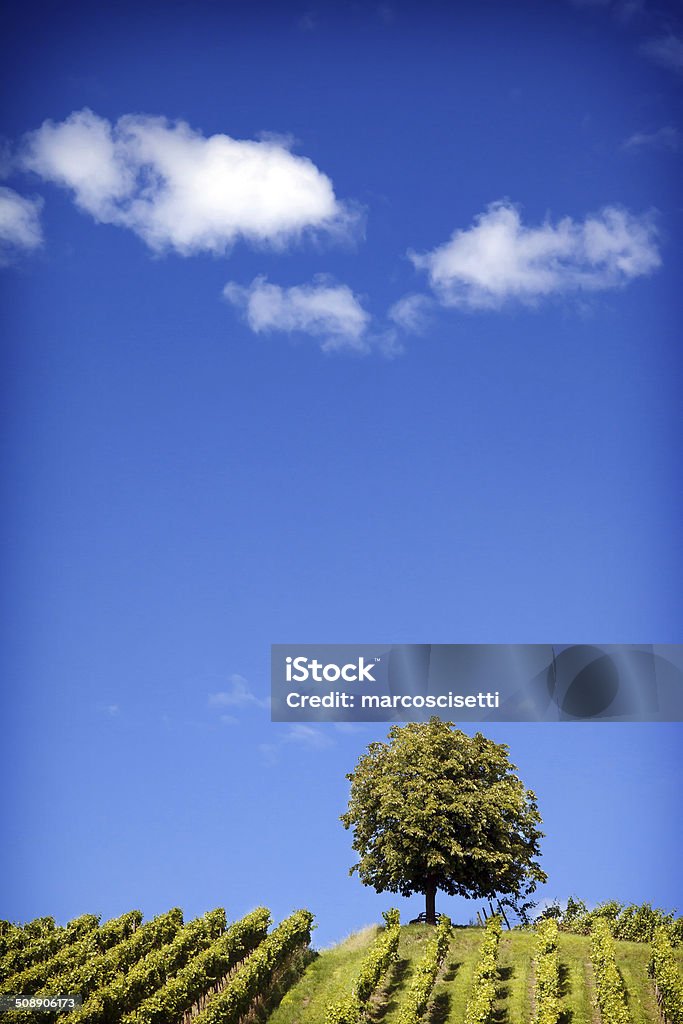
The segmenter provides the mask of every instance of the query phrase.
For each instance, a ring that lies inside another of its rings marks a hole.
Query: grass
[[[589,959],[589,938],[560,932],[558,947],[563,1003],[563,1024],[599,1024],[600,1017],[594,1002],[594,981]]]
[[[532,959],[534,954],[535,936],[527,931],[515,933],[504,933],[499,948],[499,986],[495,1020],[496,1024],[530,1024],[531,1020]]]
[[[438,982],[434,990],[433,1008],[429,1024],[449,1024],[463,1021],[472,983],[473,974],[483,936],[483,930],[479,928],[464,928],[455,930],[446,961],[444,974]]]
[[[335,947],[321,951],[313,961],[297,984],[286,994],[278,1007],[270,1017],[269,1024],[323,1024],[326,1005],[351,992],[361,962],[378,931],[377,926],[370,926],[350,936]]]
[[[351,992],[361,961],[377,932],[375,926],[354,934],[335,947],[320,952],[269,1019],[269,1024],[324,1024],[326,1007],[331,1002]],[[499,982],[492,1024],[533,1024],[534,1009],[533,992],[534,979],[533,964],[535,937],[530,931],[503,932],[499,950]],[[423,1024],[463,1024],[474,971],[483,935],[483,928],[455,928],[448,955],[434,990],[432,1002]],[[562,1024],[600,1024],[600,1016],[594,1001],[594,982],[590,960],[590,939],[560,932],[559,953],[562,989]],[[367,1024],[397,1024],[401,1006],[415,970],[433,933],[426,925],[409,925],[402,927],[398,961],[373,1000]],[[647,974],[649,947],[646,943],[617,942],[617,961],[624,981],[632,1024],[661,1024],[651,982]],[[683,949],[676,950],[679,964],[683,963]]]
[[[647,965],[650,953],[648,945],[634,942],[618,942],[617,947],[617,961],[626,989],[628,1008],[633,1024],[646,1024],[658,1018],[658,1010],[653,987],[647,974]]]

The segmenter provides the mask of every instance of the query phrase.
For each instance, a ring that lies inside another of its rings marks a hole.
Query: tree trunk
[[[425,892],[426,900],[426,924],[436,925],[436,919],[435,900],[437,888],[435,883],[431,881],[427,881]]]

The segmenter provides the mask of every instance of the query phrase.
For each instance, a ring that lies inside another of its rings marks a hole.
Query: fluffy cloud
[[[250,688],[247,680],[239,674],[233,674],[230,679],[230,689],[216,692],[209,695],[208,700],[209,707],[220,709],[228,707],[233,708],[257,707],[266,708],[270,707],[269,699],[258,697]]]
[[[680,135],[677,129],[671,126],[666,126],[652,132],[637,132],[630,136],[623,144],[623,148],[629,150],[637,150],[643,148],[648,148],[678,150],[680,143]]]
[[[544,297],[579,290],[601,290],[620,286],[634,278],[652,272],[660,263],[653,227],[648,217],[637,217],[615,207],[608,207],[581,222],[565,218],[554,224],[547,221],[538,227],[524,227],[518,209],[506,200],[490,204],[469,229],[456,231],[448,242],[425,254],[409,254],[415,266],[427,272],[431,286],[443,305],[475,309],[498,308],[511,299],[532,303]]]
[[[391,306],[387,315],[393,323],[407,333],[420,334],[424,332],[429,322],[429,314],[434,302],[428,296],[420,294],[409,294],[404,296]]]
[[[354,218],[336,199],[331,181],[309,159],[292,154],[283,138],[267,137],[259,141],[237,140],[225,135],[203,136],[181,121],[173,123],[161,117],[126,115],[113,124],[85,108],[59,123],[48,121],[24,139],[23,165],[49,181],[71,190],[78,206],[99,221],[130,228],[158,253],[171,248],[185,256],[200,251],[223,253],[240,237],[254,243],[281,246],[311,229],[338,233],[348,230]]]
[[[299,744],[316,749],[322,749],[330,746],[334,744],[333,739],[319,727],[309,725],[301,723],[290,725],[288,732],[283,738],[283,742]]]
[[[10,188],[0,186],[0,265],[6,265],[21,252],[33,250],[42,244],[42,234],[40,222],[40,211],[43,203],[38,199],[26,199]]]
[[[670,33],[663,36],[654,38],[643,44],[642,50],[650,59],[664,67],[676,72],[683,72],[683,40]]]
[[[256,333],[267,333],[277,331],[289,333],[300,332],[317,337],[324,352],[345,349],[361,353],[369,352],[371,345],[368,330],[371,318],[348,286],[335,284],[324,278],[317,278],[314,283],[286,288],[271,284],[263,277],[258,277],[246,288],[231,282],[224,287],[223,294],[228,301],[244,311],[248,325]]]

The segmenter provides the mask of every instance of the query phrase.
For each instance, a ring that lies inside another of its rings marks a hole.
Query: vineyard
[[[138,910],[104,923],[89,914],[59,928],[49,917],[22,926],[0,924],[0,997],[21,996],[44,1004],[39,1013],[29,1006],[5,1010],[0,1017],[9,1024],[65,1022],[69,1024],[333,1024],[683,1024],[682,948],[664,927],[655,928],[649,941],[620,941],[604,919],[592,920],[587,936],[561,930],[556,920],[544,920],[532,928],[504,931],[498,918],[492,916],[485,927],[455,927],[443,916],[435,929],[419,923],[401,927],[397,910],[386,912],[384,926],[367,928],[334,947],[314,954],[310,947],[313,915],[300,909],[273,928],[269,912],[261,907],[229,925],[221,908],[187,923],[177,908],[144,923]],[[52,1006],[55,997],[77,997],[75,1006]]]
[[[309,947],[313,917],[307,910],[297,911],[269,932],[271,918],[266,908],[259,908],[228,926],[224,910],[218,909],[185,924],[181,910],[175,908],[143,925],[141,913],[134,911],[100,926],[97,918],[88,914],[59,929],[51,919],[40,919],[22,928],[5,924],[0,935],[0,997],[24,997],[21,1007],[3,1011],[2,1020],[19,1024],[63,1020],[73,1024],[187,1024],[215,1024],[265,1018],[287,988],[304,969],[311,955]],[[62,998],[65,1005],[52,1005]]]

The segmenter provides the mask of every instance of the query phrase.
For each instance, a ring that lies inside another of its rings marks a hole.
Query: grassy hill
[[[323,1024],[328,1003],[350,992],[361,961],[377,932],[377,927],[369,927],[351,936],[333,948],[320,952],[299,981],[286,995],[269,1020],[269,1024]],[[531,1024],[533,1017],[533,975],[534,935],[528,932],[515,931],[503,933],[499,953],[499,983],[493,1024]],[[462,1024],[483,932],[481,928],[456,928],[442,974],[435,988],[432,1008],[424,1024]],[[594,981],[589,958],[589,938],[561,933],[559,944],[562,984],[563,1024],[600,1024],[600,1016],[594,1002]],[[399,949],[399,959],[373,1003],[371,1018],[373,1024],[396,1024],[400,1003],[433,930],[423,924],[402,927]],[[650,949],[647,943],[617,942],[617,960],[627,991],[629,1012],[633,1024],[659,1024],[660,1020],[651,981],[646,972]],[[679,966],[683,967],[683,951],[676,950]]]
[[[428,1009],[419,1024],[463,1024],[478,973],[478,1018],[489,1024],[534,1024],[537,970],[540,980],[549,960],[538,960],[539,934],[531,931],[502,931],[499,923],[490,922],[487,933],[482,928],[409,925],[402,927],[388,916],[386,930],[369,925],[332,948],[315,953],[310,948],[312,913],[300,909],[274,927],[268,910],[262,906],[229,925],[222,907],[186,923],[178,907],[145,922],[138,910],[100,924],[97,916],[84,915],[61,928],[49,917],[21,926],[4,922],[0,932],[0,1000],[15,995],[49,1000],[73,992],[83,1003],[65,1014],[55,1003],[41,1010],[41,1024],[229,1024],[324,1024],[330,1005],[345,1002],[362,977],[368,1008],[367,1024],[399,1024],[415,977],[429,980],[419,1010]],[[612,983],[619,989],[618,1014],[606,998],[605,959],[600,959],[602,1005],[608,1009],[604,1024],[662,1024],[647,967],[653,949],[663,956],[661,943],[614,941],[603,919],[593,929],[606,931]],[[603,1024],[596,1006],[596,982],[590,956],[590,938],[562,931],[553,923],[552,949],[553,1013],[545,1018],[559,1024]],[[670,1021],[683,1022],[683,987],[672,980],[683,966],[683,944],[673,950],[665,940],[666,957],[657,960],[658,978]],[[35,1012],[26,1003],[0,1014],[0,1020],[21,1024],[38,1024]],[[429,946],[433,971],[423,963]],[[622,981],[629,1014],[623,1015]],[[335,1020],[350,1020],[347,1008]],[[486,933],[488,948],[485,957],[481,947]]]

